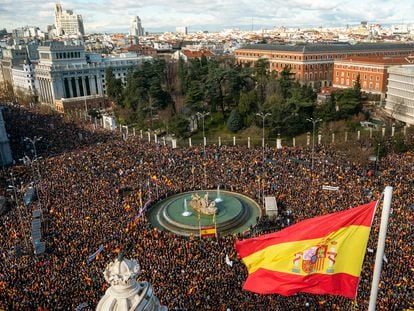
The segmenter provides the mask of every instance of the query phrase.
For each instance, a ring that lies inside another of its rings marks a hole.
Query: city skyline
[[[406,2],[384,1],[367,1],[362,3],[353,0],[344,5],[338,0],[327,1],[323,0],[311,1],[306,0],[280,1],[273,1],[269,7],[269,1],[260,0],[252,2],[248,1],[220,0],[209,1],[197,0],[184,1],[180,0],[164,0],[142,1],[138,3],[134,1],[96,0],[49,1],[41,2],[30,0],[17,2],[10,0],[0,0],[0,28],[5,28],[9,31],[26,25],[39,27],[43,30],[54,23],[54,7],[56,3],[60,2],[64,10],[72,10],[76,14],[82,14],[86,33],[103,32],[128,32],[131,17],[137,15],[141,18],[143,27],[150,32],[175,31],[176,26],[187,26],[190,32],[203,30],[218,31],[226,28],[255,29],[279,27],[337,27],[357,24],[361,21],[366,21],[370,23],[391,24],[413,23],[414,1]]]

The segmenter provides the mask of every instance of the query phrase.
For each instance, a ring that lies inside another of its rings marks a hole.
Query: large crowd
[[[143,201],[154,203],[172,194],[195,189],[214,189],[219,185],[223,189],[242,193],[258,201],[263,195],[276,197],[281,208],[278,219],[262,218],[250,232],[252,236],[277,230],[304,219],[346,209],[377,199],[386,185],[394,187],[385,252],[386,256],[381,277],[377,310],[405,310],[414,308],[413,288],[414,260],[413,244],[414,232],[414,153],[409,151],[402,154],[389,153],[382,158],[375,174],[373,164],[368,162],[351,162],[348,157],[331,146],[316,146],[314,170],[310,169],[310,146],[278,149],[266,148],[264,160],[261,148],[248,148],[244,146],[207,146],[205,155],[201,146],[174,149],[130,135],[125,141],[118,133],[111,133],[86,123],[68,121],[59,116],[8,107],[3,113],[15,160],[33,154],[30,146],[24,141],[24,137],[43,136],[36,149],[41,159],[32,163],[38,170],[17,160],[14,166],[2,168],[2,196],[11,197],[6,190],[12,172],[15,184],[24,186],[34,180],[38,190],[38,198],[28,207],[22,207],[21,200],[1,216],[0,233],[1,256],[0,267],[0,310],[74,310],[83,303],[93,310],[108,286],[103,277],[104,268],[122,252],[125,257],[138,259],[142,270],[138,279],[150,281],[160,302],[172,310],[367,310],[379,228],[380,209],[376,212],[368,246],[374,252],[366,252],[357,298],[353,300],[336,296],[302,294],[286,297],[275,295],[259,295],[241,290],[248,273],[234,250],[235,241],[244,237],[240,234],[221,236],[216,239],[201,239],[195,236],[183,237],[155,229],[144,215],[136,218]],[[30,241],[31,209],[43,209],[43,239],[46,243],[46,252],[35,257]],[[102,245],[105,249],[90,263],[87,257]],[[322,185],[338,186],[338,191],[322,190]],[[226,254],[234,262],[233,267],[226,264]]]

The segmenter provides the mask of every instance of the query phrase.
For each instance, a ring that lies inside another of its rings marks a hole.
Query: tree
[[[268,59],[262,58],[255,63],[255,68],[254,66],[256,81],[257,85],[256,85],[259,103],[262,104],[265,102],[266,96],[266,88],[269,76],[269,63]]]
[[[105,73],[106,93],[107,95],[110,99],[115,101],[118,105],[123,106],[124,106],[123,102],[123,98],[122,94],[123,88],[121,79],[116,79],[112,69],[111,67],[110,67],[106,69]]]
[[[358,113],[362,110],[362,107],[361,102],[357,95],[353,89],[344,89],[342,90],[338,90],[335,94],[336,103],[336,107],[338,107],[338,113],[340,118],[346,118],[350,116],[354,115]]]
[[[232,132],[236,132],[243,128],[243,124],[242,119],[237,109],[233,109],[229,117],[227,122],[227,126],[228,130]]]
[[[200,82],[196,80],[191,82],[185,98],[185,105],[193,112],[197,112],[201,110],[203,103],[203,98],[204,98],[200,83]]]
[[[180,138],[184,138],[188,136],[190,131],[189,128],[189,121],[181,115],[174,115],[170,121],[169,125],[170,131]]]
[[[290,67],[289,69],[286,65],[283,70],[280,72],[279,76],[280,76],[278,80],[279,80],[282,94],[285,99],[286,99],[292,96],[291,92],[294,80],[292,77],[292,73],[290,71]]]
[[[254,113],[258,111],[257,100],[257,94],[255,90],[253,90],[249,92],[243,92],[240,94],[240,98],[238,106],[238,110],[242,118],[243,122],[246,126],[250,126],[252,124]]]

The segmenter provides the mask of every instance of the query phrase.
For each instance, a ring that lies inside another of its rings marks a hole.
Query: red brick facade
[[[380,95],[385,96],[387,85],[387,79],[388,77],[387,68],[393,65],[397,65],[408,64],[409,62],[407,57],[350,57],[340,60],[335,60],[334,67],[334,71],[333,86],[336,88],[348,88],[353,87],[359,73],[360,79],[361,90],[368,93],[380,94]]]
[[[280,72],[287,66],[294,75],[295,79],[303,83],[310,84],[314,86],[331,86],[333,81],[334,60],[348,57],[359,56],[363,56],[367,57],[374,56],[397,56],[395,57],[407,56],[414,53],[414,44],[359,44],[355,45],[345,44],[314,44],[298,45],[276,44],[274,45],[260,44],[243,47],[235,51],[236,60],[239,64],[252,65],[260,58],[266,58],[269,62],[270,70]]]

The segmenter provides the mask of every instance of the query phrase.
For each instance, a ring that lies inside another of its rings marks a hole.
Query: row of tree
[[[121,80],[116,78],[111,69],[107,69],[106,76],[107,95],[117,103],[119,110],[118,116],[125,122],[136,123],[140,126],[153,128],[162,127],[181,137],[189,135],[189,119],[198,113],[208,111],[214,116],[221,115],[222,119],[227,120],[227,127],[232,133],[254,125],[262,126],[262,119],[255,116],[259,112],[267,112],[271,114],[266,120],[266,127],[270,130],[270,134],[295,135],[310,129],[311,124],[303,121],[311,117],[318,117],[326,121],[342,119],[358,113],[362,109],[359,79],[354,88],[334,92],[329,100],[319,105],[316,104],[316,93],[311,86],[298,84],[287,67],[279,73],[270,71],[269,62],[263,58],[250,67],[242,67],[232,59],[217,60],[201,57],[184,62],[181,58],[178,62],[167,62],[161,59],[156,59],[151,62],[146,62],[128,74],[127,81],[124,86]]]

